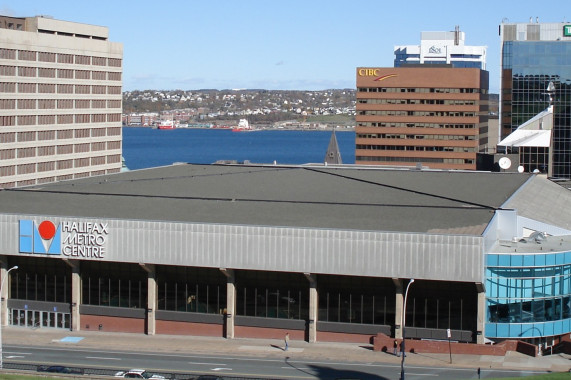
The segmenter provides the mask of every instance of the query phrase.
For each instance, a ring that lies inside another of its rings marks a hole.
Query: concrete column
[[[8,284],[9,282],[7,278],[7,262],[6,257],[2,256],[0,259],[1,260],[0,265],[0,283],[5,283],[3,287],[2,286],[2,291],[0,295],[1,303],[0,301],[1,307],[0,311],[1,315],[1,325],[6,327],[8,319],[8,314],[7,301],[9,292],[8,291]]]
[[[81,285],[80,260],[65,260],[65,261],[67,265],[71,267],[72,272],[71,281],[72,279],[71,288],[71,305],[70,309],[71,319],[71,331],[81,331],[80,310],[79,312],[81,301]]]
[[[476,339],[478,344],[485,344],[485,326],[487,309],[486,302],[486,297],[485,288],[484,284],[480,283],[476,283],[476,287],[478,292],[477,297],[477,335]]]
[[[221,268],[220,270],[227,278],[227,304],[225,320],[226,326],[226,334],[225,338],[230,339],[234,339],[235,318],[236,310],[236,297],[235,276],[235,272],[231,269]]]
[[[147,317],[146,322],[146,330],[147,335],[155,335],[156,329],[156,317],[155,319],[157,304],[157,294],[156,273],[155,264],[138,264],[148,273],[147,298],[147,306],[146,313]]]
[[[395,328],[395,339],[402,339],[402,324],[404,295],[403,284],[402,280],[396,278],[392,278],[395,285],[396,290],[395,299],[395,322],[394,320]]]
[[[317,332],[318,308],[318,300],[317,283],[316,274],[304,273],[310,284],[309,289],[309,317],[308,340],[309,343],[315,343],[317,340]]]

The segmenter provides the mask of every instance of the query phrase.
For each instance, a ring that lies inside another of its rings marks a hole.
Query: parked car
[[[143,369],[130,369],[132,370],[118,372],[113,376],[117,377],[126,378],[149,379],[154,380],[165,379],[165,377],[151,373]]]
[[[83,375],[84,371],[81,369],[77,368],[73,368],[62,366],[57,365],[53,366],[47,366],[43,365],[37,367],[37,371],[40,372],[62,373],[67,374],[79,374]]]

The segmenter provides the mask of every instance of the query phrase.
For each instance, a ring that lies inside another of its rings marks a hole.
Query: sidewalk
[[[367,363],[386,363],[400,365],[401,358],[389,353],[372,351],[372,345],[343,343],[290,341],[290,346],[287,352],[283,351],[284,341],[269,339],[226,339],[218,337],[207,337],[160,335],[149,336],[141,334],[117,333],[94,331],[71,332],[66,330],[46,329],[36,329],[8,326],[2,329],[2,344],[15,344],[33,346],[71,347],[126,351],[161,352],[181,354],[193,354],[226,355],[263,358],[289,358],[294,360],[333,361],[348,361]],[[450,354],[423,354],[407,353],[406,366],[444,366],[489,369],[505,369],[568,372],[571,367],[571,355],[554,355],[534,358],[515,352],[508,352],[507,356],[469,355],[455,355],[452,351],[452,363],[450,363]]]

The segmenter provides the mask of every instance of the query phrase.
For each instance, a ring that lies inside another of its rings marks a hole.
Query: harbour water
[[[223,129],[184,129],[162,130],[138,127],[123,127],[123,156],[127,167],[132,170],[169,165],[178,162],[201,164],[210,164],[220,160],[234,160],[239,162],[264,163],[290,164],[323,163],[332,133],[327,131],[265,130],[250,132],[235,132]],[[355,161],[355,134],[353,130],[335,132],[343,163],[352,165]]]

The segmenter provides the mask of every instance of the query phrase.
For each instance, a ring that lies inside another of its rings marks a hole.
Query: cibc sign
[[[19,252],[24,253],[37,254],[60,255],[77,258],[93,258],[97,259],[105,257],[107,240],[109,233],[107,223],[89,222],[73,222],[63,221],[57,224],[49,220],[38,222],[31,220],[19,220]]]

